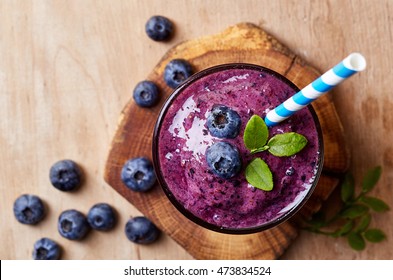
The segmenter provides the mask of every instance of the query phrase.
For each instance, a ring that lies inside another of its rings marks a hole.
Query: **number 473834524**
[[[270,275],[271,273],[270,267],[221,267],[217,270],[217,274],[224,275]]]

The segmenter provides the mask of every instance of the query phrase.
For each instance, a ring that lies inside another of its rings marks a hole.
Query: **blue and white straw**
[[[342,61],[303,89],[272,110],[268,112],[265,118],[265,122],[267,126],[273,126],[284,120],[309,104],[316,99],[330,90],[337,85],[357,72],[363,71],[366,67],[366,59],[359,53],[352,53]]]

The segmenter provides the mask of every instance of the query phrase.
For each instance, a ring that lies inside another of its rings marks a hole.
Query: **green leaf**
[[[354,232],[360,233],[366,230],[368,227],[370,223],[371,219],[371,215],[368,213],[360,217],[360,219],[357,225],[354,230]]]
[[[353,226],[353,222],[354,221],[350,220],[346,223],[339,229],[332,234],[333,237],[338,237],[343,236],[352,230]]]
[[[259,158],[256,158],[250,162],[246,168],[245,172],[246,180],[253,186],[260,189],[267,191],[269,191],[273,189],[273,177],[271,172],[268,166],[263,160]]]
[[[352,232],[348,235],[347,239],[350,246],[355,250],[360,251],[364,249],[366,244],[363,238],[359,233]]]
[[[373,169],[368,171],[365,176],[362,183],[362,190],[364,193],[367,192],[371,191],[374,188],[380,177],[382,172],[382,168],[379,166],[378,166]]]
[[[341,217],[345,218],[352,219],[356,218],[365,214],[368,212],[368,208],[367,206],[358,204],[355,204],[345,210],[341,213]]]
[[[354,181],[353,175],[349,173],[345,175],[345,177],[343,182],[341,186],[341,198],[343,202],[346,202],[352,199],[354,195],[355,186]]]
[[[248,122],[245,128],[243,139],[246,147],[251,151],[258,149],[263,148],[267,141],[268,135],[268,129],[265,123],[261,117],[257,115],[253,115]]]
[[[390,209],[388,205],[383,201],[380,199],[373,197],[367,196],[363,196],[365,197],[361,197],[360,201],[364,203],[370,207],[370,208],[376,212],[384,212],[389,210]]]
[[[382,241],[387,238],[386,237],[385,233],[382,230],[378,229],[368,229],[364,234],[365,239],[369,241],[370,242],[377,243]]]
[[[270,139],[268,143],[269,149],[268,151],[272,154],[276,156],[291,156],[302,150],[307,144],[307,139],[302,135],[298,134],[294,132],[285,133],[276,135]]]

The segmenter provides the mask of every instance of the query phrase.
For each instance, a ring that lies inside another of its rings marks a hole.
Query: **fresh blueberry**
[[[71,191],[75,189],[80,186],[81,182],[82,173],[80,168],[74,161],[70,160],[62,160],[55,163],[50,169],[50,180],[53,186],[58,189],[62,191]]]
[[[145,217],[134,217],[129,220],[126,224],[125,229],[125,233],[128,239],[133,242],[140,244],[148,244],[154,242],[158,237],[160,232],[156,226],[148,219]]]
[[[89,211],[87,216],[87,220],[91,228],[96,229],[94,230],[106,231],[111,229],[115,226],[116,220],[116,215],[114,209],[109,205],[105,203],[100,203],[93,205]]]
[[[207,126],[212,136],[220,138],[235,138],[239,134],[241,123],[241,118],[237,112],[223,105],[214,106],[207,118]]]
[[[45,209],[42,201],[39,197],[34,195],[24,194],[17,198],[14,203],[13,208],[14,214],[16,218],[20,223],[25,224],[36,224],[44,218],[45,214]]]
[[[143,192],[147,191],[153,187],[156,181],[156,178],[153,166],[150,160],[146,158],[142,157],[138,157],[127,161],[124,165],[121,172],[121,178],[124,184],[129,188],[134,191]]]
[[[33,251],[32,256],[34,260],[57,260],[60,258],[61,250],[60,246],[54,241],[48,238],[42,238],[35,242]]]
[[[173,25],[171,21],[167,18],[162,16],[153,16],[146,22],[145,26],[145,30],[149,38],[150,38],[155,41],[164,41],[169,40],[171,36],[173,31]]]
[[[159,95],[159,91],[158,88],[155,83],[154,83],[150,81],[142,81],[137,84],[133,92],[133,97],[135,101],[139,106],[144,107],[151,107],[153,106],[157,103]]]
[[[69,210],[63,211],[59,217],[58,222],[58,230],[61,236],[70,240],[79,240],[85,237],[89,230],[89,225],[85,216],[85,215],[78,211],[73,209]]]
[[[164,79],[167,85],[173,89],[177,87],[181,84],[188,78],[192,75],[192,67],[186,60],[182,59],[174,59],[169,62],[166,66],[164,70]]]
[[[241,161],[240,156],[238,151],[235,147],[228,143],[224,142],[217,142],[208,148],[206,152],[206,158],[208,165],[215,174],[224,179],[228,179],[236,175],[240,171],[241,167]]]

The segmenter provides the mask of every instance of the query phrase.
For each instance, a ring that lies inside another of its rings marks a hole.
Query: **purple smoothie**
[[[269,129],[269,139],[274,135],[287,132],[295,132],[304,135],[309,142],[302,151],[291,157],[276,157],[266,151],[251,156],[243,141],[243,135],[246,124],[252,115],[256,114],[264,118],[267,112],[281,103],[296,92],[295,87],[278,78],[270,71],[250,66],[243,68],[233,67],[221,68],[206,76],[201,75],[192,82],[178,89],[161,112],[160,123],[155,130],[155,163],[160,182],[175,205],[188,216],[221,229],[241,229],[258,227],[281,219],[310,195],[313,184],[317,179],[321,158],[320,152],[322,144],[318,134],[319,124],[316,124],[315,116],[308,108],[304,108],[282,123]],[[214,174],[209,168],[205,156],[206,149],[217,141],[225,141],[238,148],[242,161],[242,169],[237,175],[229,179],[223,179]],[[206,120],[209,113],[215,105],[224,105],[234,110],[240,115],[242,123],[239,135],[233,139],[220,139],[212,136],[207,128]],[[253,187],[245,180],[244,169],[254,157],[260,157],[267,163],[273,174],[274,187],[272,191],[264,191]]]

